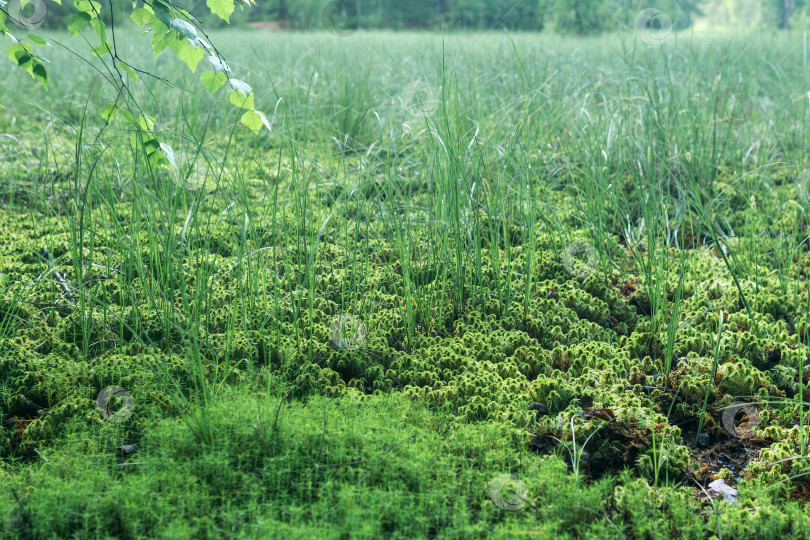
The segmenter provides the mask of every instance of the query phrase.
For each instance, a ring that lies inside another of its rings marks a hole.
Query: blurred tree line
[[[810,27],[810,0],[259,0],[259,5],[239,16],[242,20],[266,20],[279,21],[283,26],[300,29],[323,27],[322,12],[327,5],[339,5],[346,18],[354,20],[363,28],[420,29],[481,29],[500,28],[514,30],[538,30],[549,28],[562,33],[591,34],[632,27],[639,12],[647,8],[660,9],[671,19],[675,28],[687,28],[706,11],[714,13],[725,12],[728,16],[715,25],[733,29],[742,20],[749,26],[779,28]]]
[[[562,33],[591,34],[633,27],[636,15],[645,8],[657,8],[671,18],[674,28],[686,28],[705,13],[712,26],[731,28],[736,26],[784,28],[810,28],[810,0],[281,0],[257,0],[256,6],[234,11],[231,22],[237,24],[253,21],[275,21],[279,27],[298,29],[319,29],[326,25],[324,10],[331,10],[339,24],[378,29],[501,29],[534,31],[546,28]],[[70,0],[62,0],[62,5],[46,0],[47,11],[46,24],[63,27],[75,11]],[[113,17],[117,23],[128,17],[133,5],[132,0],[100,0],[106,23]],[[209,26],[224,24],[206,11],[205,0],[164,0],[187,9]],[[142,5],[143,0],[134,0],[134,4]]]
[[[316,28],[323,25],[322,13],[327,4],[338,6],[346,18],[356,18],[360,27],[369,28],[411,29],[470,29],[479,30],[495,28],[514,30],[539,30],[552,27],[559,31],[584,34],[601,32],[633,25],[635,17],[643,8],[652,7],[660,9],[670,16],[677,27],[688,27],[693,14],[697,13],[698,0],[434,0],[272,0],[266,0],[246,15],[251,18],[283,21],[285,25],[294,28]]]

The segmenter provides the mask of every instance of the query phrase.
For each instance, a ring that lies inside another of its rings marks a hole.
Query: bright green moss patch
[[[763,490],[744,494],[738,507],[722,504],[716,517],[710,504],[696,501],[688,488],[653,490],[647,483],[628,474],[583,485],[573,482],[562,459],[538,456],[512,444],[499,423],[460,423],[396,394],[363,400],[314,398],[305,405],[281,402],[257,390],[251,394],[228,392],[209,409],[210,428],[215,435],[210,445],[201,446],[180,420],[156,420],[145,427],[138,450],[129,457],[116,448],[123,432],[105,429],[96,442],[76,442],[44,452],[48,463],[19,465],[0,498],[0,508],[9,534],[20,536],[114,535],[128,537],[278,537],[313,535],[326,538],[382,536],[468,538],[475,536],[510,537],[527,533],[544,538],[574,537],[598,533],[601,538],[636,536],[666,537],[672,529],[689,536],[720,527],[769,538],[808,530],[810,523],[795,502],[784,505],[775,513],[774,501]],[[497,506],[488,486],[502,474],[511,475],[525,485],[525,500],[506,510]]]

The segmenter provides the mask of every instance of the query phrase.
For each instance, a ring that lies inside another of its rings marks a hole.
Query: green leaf
[[[164,155],[170,164],[176,169],[178,168],[177,165],[174,152],[172,148],[168,144],[160,143],[160,147]]]
[[[169,12],[173,9],[168,3],[162,0],[154,0],[150,3],[152,8],[156,13],[158,10],[163,11]]]
[[[198,25],[200,24],[199,20],[194,17],[190,12],[176,5],[174,7],[177,13],[181,15],[187,20],[191,22],[197,23]]]
[[[108,41],[108,37],[106,33],[104,22],[97,18],[92,18],[91,24],[95,29],[100,42],[104,43]]]
[[[170,10],[167,6],[159,2],[154,2],[153,8],[155,15],[160,22],[164,24],[167,28],[171,26],[172,19]]]
[[[43,46],[47,45],[47,41],[41,37],[37,35],[30,33],[29,32],[28,37],[33,43],[34,43],[38,45]]]
[[[208,59],[213,66],[215,71],[219,73],[220,72],[230,72],[230,68],[224,61],[220,60],[217,56],[209,55]]]
[[[154,21],[152,27],[154,31],[152,38],[153,55],[156,57],[167,47],[176,45],[178,41],[174,34],[164,29],[167,28],[158,21]]]
[[[13,61],[19,65],[30,60],[30,51],[32,47],[30,44],[17,42],[7,48],[7,56]]]
[[[155,137],[147,133],[140,133],[140,139],[147,161],[154,167],[168,167],[172,164],[167,159],[166,154],[161,145]],[[138,138],[134,133],[130,138],[130,142],[134,147],[138,146]]]
[[[48,89],[49,77],[45,68],[39,61],[35,59],[35,64],[33,65],[31,73],[33,77],[41,82],[46,89]]]
[[[235,106],[241,109],[251,111],[255,109],[254,102],[254,96],[252,93],[246,97],[238,90],[233,90],[230,95],[230,102]]]
[[[241,118],[241,123],[251,129],[254,133],[258,133],[262,126],[261,120],[255,111],[247,111]]]
[[[118,66],[126,72],[133,81],[137,81],[138,80],[138,76],[136,72],[130,67],[126,64],[122,62],[118,62]]]
[[[92,49],[93,53],[99,57],[109,53],[111,53],[112,49],[109,43],[104,42]]]
[[[133,11],[131,15],[131,19],[140,26],[150,23],[155,16],[151,10],[144,8],[138,8]]]
[[[204,39],[198,37],[197,41],[199,45],[201,45],[205,50],[209,52],[209,54],[213,54],[211,45],[207,43]]]
[[[138,123],[141,129],[146,130],[150,130],[154,128],[154,122],[155,124],[154,118],[147,115],[140,115],[138,119]]]
[[[99,13],[101,10],[101,4],[98,2],[86,0],[74,0],[74,4],[77,10],[88,14],[92,17],[96,17],[96,13]]]
[[[182,19],[176,18],[170,21],[171,28],[175,29],[184,36],[191,41],[196,43],[197,39],[197,33],[195,28],[188,22]]]
[[[148,135],[142,135],[144,151],[149,155],[153,154],[160,151],[160,146],[157,140],[154,136]]]
[[[42,83],[48,89],[49,77],[47,71],[41,61],[42,59],[31,53],[32,45],[28,43],[18,42],[7,48],[7,55],[13,61],[22,69],[28,73],[35,79]]]
[[[188,65],[192,72],[196,71],[197,66],[205,54],[203,50],[194,46],[189,40],[181,41],[178,40],[176,44],[173,44],[173,48],[177,54],[178,58]]]
[[[134,127],[137,127],[135,120],[130,112],[122,109],[119,109],[121,112],[124,118],[127,123]]]
[[[267,119],[264,114],[258,111],[247,111],[241,118],[241,122],[255,133],[261,130],[262,126],[266,127],[268,130],[272,130],[272,126]]]
[[[229,18],[234,10],[234,0],[207,0],[207,5],[212,12],[227,22],[229,22]]]
[[[255,112],[259,117],[262,122],[262,124],[269,130],[267,131],[272,131],[272,124],[267,118],[261,111],[255,111]]]
[[[20,55],[16,60],[19,67],[27,72],[33,76],[33,57],[29,55]]]
[[[109,104],[103,108],[100,114],[105,121],[108,122],[111,120],[118,108],[115,104]]]
[[[237,79],[228,79],[233,89],[242,93],[244,96],[248,96],[252,93],[252,89],[249,85],[242,81]]]
[[[204,86],[212,95],[218,91],[227,80],[225,73],[218,73],[209,71],[201,74],[201,80]]]
[[[86,24],[90,23],[91,17],[88,13],[79,12],[71,16],[70,21],[68,28],[71,34],[71,37],[74,37],[80,33]]]

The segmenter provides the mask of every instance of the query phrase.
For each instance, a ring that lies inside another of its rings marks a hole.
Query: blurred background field
[[[324,21],[324,6],[334,4],[329,10],[355,19],[360,27],[367,29],[477,30],[502,29],[513,31],[526,30],[532,31],[543,30],[565,33],[587,34],[610,32],[632,27],[637,13],[646,8],[658,9],[669,15],[677,29],[740,31],[770,29],[805,29],[810,21],[810,6],[803,0],[659,0],[647,3],[636,0],[530,0],[509,2],[502,0],[418,0],[407,2],[391,0],[341,0],[334,2],[319,0],[271,0],[235,10],[230,23],[238,27],[250,23],[268,29],[286,29],[305,30],[322,29]],[[223,21],[211,15],[202,1],[183,6],[207,25],[223,25]],[[70,17],[71,6],[49,5],[47,26],[58,27]],[[127,1],[115,5],[123,20],[127,15]]]

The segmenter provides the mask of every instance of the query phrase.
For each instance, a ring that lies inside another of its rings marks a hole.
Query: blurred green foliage
[[[804,0],[669,0],[531,0],[517,2],[510,0],[415,0],[404,2],[393,0],[265,0],[234,12],[231,22],[237,25],[258,21],[275,22],[280,28],[317,29],[329,24],[328,12],[335,14],[332,20],[349,27],[387,29],[469,29],[473,30],[500,29],[533,31],[549,29],[562,33],[591,34],[632,27],[638,14],[648,8],[660,10],[669,18],[676,29],[688,28],[700,20],[701,27],[735,29],[756,27],[769,28],[806,28],[810,22],[810,5]],[[74,11],[72,3],[64,2],[62,6],[48,0],[46,26],[63,26]],[[128,20],[132,2],[112,2],[112,12],[106,7],[101,13],[105,23]],[[223,26],[224,22],[211,14],[203,2],[191,6],[180,3],[207,26]]]

